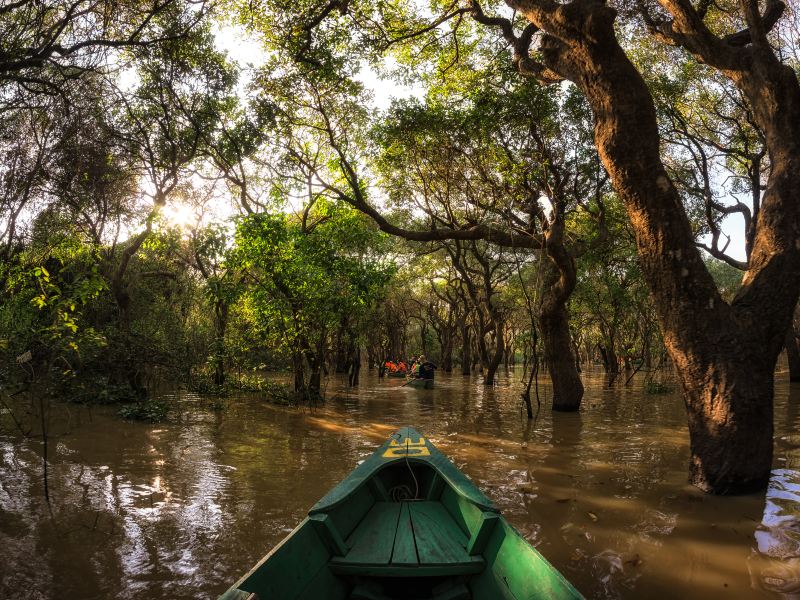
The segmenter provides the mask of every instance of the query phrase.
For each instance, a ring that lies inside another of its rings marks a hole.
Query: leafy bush
[[[211,401],[210,406],[212,410],[217,411],[222,411],[226,409],[226,400],[221,396],[215,396]]]
[[[60,382],[54,389],[59,398],[67,402],[87,404],[103,404],[132,403],[141,400],[143,396],[126,383],[110,383],[107,377],[93,373],[88,373],[73,377]]]
[[[188,389],[193,392],[203,395],[223,397],[229,395],[229,393],[231,386],[227,384],[223,385],[214,384],[209,374],[203,373],[198,377],[194,377],[189,381]]]
[[[295,399],[293,394],[288,385],[279,382],[269,381],[258,375],[254,374],[250,375],[245,374],[230,382],[231,387],[246,392],[252,392],[258,394],[269,403],[281,405],[289,405],[294,403]]]
[[[229,379],[227,385],[232,389],[249,392],[262,392],[271,382],[266,381],[263,377],[258,374],[245,372]]]
[[[651,381],[646,381],[644,388],[645,393],[654,395],[659,394],[666,394],[672,391],[671,387],[661,382]]]
[[[206,396],[217,396],[212,402],[212,409],[217,410],[224,409],[224,403],[221,399],[230,395],[233,391],[249,393],[257,395],[269,403],[281,405],[290,405],[295,403],[294,395],[287,384],[265,380],[261,375],[253,373],[243,373],[234,377],[230,377],[223,386],[215,385],[212,381],[210,375],[205,374],[192,380],[190,387],[191,391]]]
[[[264,381],[261,392],[263,395],[264,399],[273,404],[284,405],[288,405],[293,404],[294,396],[287,385],[274,382]]]
[[[126,405],[121,408],[119,412],[120,416],[126,419],[151,422],[152,423],[161,422],[166,418],[169,407],[168,403],[163,400],[149,399],[144,401]]]

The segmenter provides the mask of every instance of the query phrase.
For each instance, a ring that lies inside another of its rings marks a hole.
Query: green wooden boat
[[[580,593],[509,525],[486,496],[420,433],[410,427],[401,429],[317,503],[302,523],[222,596],[220,600],[393,600],[489,600],[580,599]]]
[[[411,378],[406,385],[410,387],[421,389],[433,389],[434,385],[434,379]]]
[[[390,372],[386,371],[386,377],[395,378],[404,378],[408,375],[405,371],[401,372]]]

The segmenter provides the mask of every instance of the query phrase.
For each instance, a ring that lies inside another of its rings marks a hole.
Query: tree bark
[[[294,379],[293,390],[297,399],[304,400],[307,396],[307,392],[305,378],[305,370],[302,352],[299,350],[292,351],[293,381]]]
[[[800,248],[797,243],[800,226],[800,87],[795,73],[776,59],[765,39],[738,49],[713,36],[688,2],[663,1],[675,18],[672,28],[677,40],[705,62],[729,76],[750,101],[757,125],[764,131],[772,167],[762,205],[750,263],[741,290],[730,306],[723,301],[699,253],[679,194],[668,175],[660,157],[660,142],[653,101],[645,82],[616,40],[614,28],[615,10],[605,4],[588,0],[577,0],[565,5],[534,1],[516,3],[528,19],[547,33],[539,46],[547,68],[577,83],[591,104],[595,120],[595,143],[602,161],[626,209],[635,233],[641,266],[654,300],[665,342],[682,384],[689,421],[691,456],[690,476],[692,483],[711,493],[743,493],[766,488],[772,463],[773,397],[772,375],[800,289]]]
[[[557,411],[570,412],[579,410],[584,391],[584,388],[577,370],[575,361],[571,348],[571,341],[569,329],[569,318],[565,307],[561,305],[540,311],[540,320],[541,337],[543,345],[543,358],[548,366],[553,388],[553,399],[552,408]]]
[[[610,376],[615,376],[619,374],[619,360],[615,351],[613,340],[607,342],[603,345],[598,345],[599,350],[600,350],[606,374]]]
[[[501,364],[504,352],[503,335],[503,331],[502,324],[496,321],[494,330],[495,334],[495,350],[490,357],[487,350],[487,361],[485,365],[483,385],[493,385],[495,382],[495,378],[497,370]]]
[[[471,351],[471,330],[469,325],[463,325],[461,329],[461,339],[462,343],[461,360],[461,367],[462,375],[471,375],[472,360]]]
[[[442,349],[442,357],[441,368],[443,372],[450,373],[453,369],[453,332],[448,330],[444,347]]]
[[[576,284],[577,275],[574,261],[563,245],[563,224],[558,221],[553,223],[547,234],[547,247],[548,261],[543,265],[545,282],[539,318],[544,359],[549,371],[553,387],[553,410],[567,412],[579,411],[584,392],[584,388],[579,375],[569,328],[568,300]]]
[[[358,387],[360,379],[361,357],[361,353],[360,346],[356,344],[351,350],[351,360],[350,369],[348,373],[348,382],[350,387]]]
[[[572,344],[573,354],[575,361],[575,366],[576,372],[580,374],[582,371],[581,359],[580,354],[579,346],[576,340],[573,337]]]
[[[786,336],[785,345],[787,353],[789,372],[789,376],[790,382],[796,382],[800,381],[800,348],[798,348],[798,339],[793,324],[788,328]]]

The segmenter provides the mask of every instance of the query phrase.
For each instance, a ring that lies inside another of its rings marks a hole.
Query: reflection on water
[[[769,486],[762,520],[755,534],[756,546],[749,566],[755,582],[785,598],[800,598],[800,510],[800,472],[789,469],[775,469]]]
[[[492,497],[514,525],[589,598],[800,598],[800,398],[778,374],[776,408],[776,465],[767,495],[730,498],[708,497],[687,485],[688,442],[682,401],[675,395],[647,396],[638,385],[608,389],[599,374],[589,374],[584,410],[579,414],[552,414],[544,408],[535,422],[525,420],[516,385],[508,379],[487,390],[476,379],[442,375],[433,390],[403,389],[401,381],[366,377],[360,389],[350,390],[331,381],[328,388],[332,400],[321,409],[281,409],[247,398],[231,398],[223,411],[212,411],[203,399],[185,394],[173,399],[179,409],[168,424],[151,425],[123,422],[109,412],[70,409],[70,426],[56,435],[51,469],[52,519],[43,503],[39,442],[17,438],[2,415],[0,421],[0,598],[215,598],[302,519],[309,507],[397,428],[411,423],[423,431]]]

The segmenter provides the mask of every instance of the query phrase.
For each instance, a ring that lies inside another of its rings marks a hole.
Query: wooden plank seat
[[[345,543],[349,549],[344,556],[335,556],[328,562],[333,573],[387,577],[410,577],[455,575],[477,573],[483,570],[485,562],[482,556],[471,556],[466,549],[470,541],[467,535],[455,522],[441,503],[429,501],[412,501],[400,503],[376,502]]]

